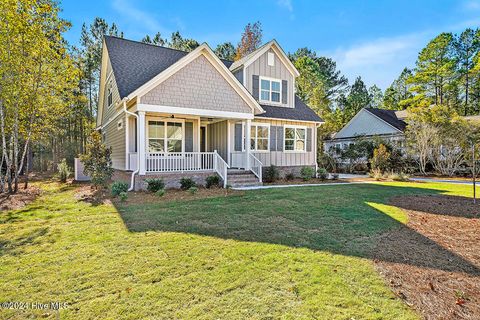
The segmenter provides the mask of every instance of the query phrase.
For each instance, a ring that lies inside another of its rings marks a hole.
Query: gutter
[[[134,179],[136,174],[138,174],[139,170],[140,158],[140,154],[137,150],[137,168],[136,170],[132,172],[130,184],[128,191],[132,191],[134,188]],[[126,105],[128,98],[124,98],[123,100],[122,98],[123,105],[123,109],[125,113],[133,116],[136,117],[138,124],[139,119],[138,115],[134,113],[127,110],[127,106]],[[138,142],[139,136],[139,132],[138,132],[140,127],[141,126],[137,125],[137,146],[139,146],[139,140]]]

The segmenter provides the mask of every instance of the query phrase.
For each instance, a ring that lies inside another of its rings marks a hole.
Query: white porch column
[[[130,168],[130,162],[129,143],[129,133],[130,135],[129,128],[129,124],[130,118],[128,114],[125,114],[125,170],[129,170]]]
[[[145,112],[143,111],[138,111],[138,117],[139,115],[137,127],[138,125],[138,149],[137,151],[139,155],[139,161],[138,165],[139,171],[139,175],[145,175],[146,171],[146,135],[145,137],[146,129]]]
[[[246,126],[245,131],[246,129],[245,136],[245,154],[246,158],[245,160],[246,166],[246,170],[249,170],[250,168],[250,160],[251,136],[251,120],[249,119],[248,118],[246,122]]]

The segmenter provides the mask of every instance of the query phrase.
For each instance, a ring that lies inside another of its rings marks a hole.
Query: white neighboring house
[[[349,144],[354,144],[360,138],[367,139],[380,138],[393,144],[395,144],[402,150],[405,145],[405,131],[407,124],[404,120],[407,116],[406,110],[398,111],[373,108],[363,108],[338,132],[330,139],[324,141],[324,151],[328,152],[333,149],[341,150],[347,148]]]

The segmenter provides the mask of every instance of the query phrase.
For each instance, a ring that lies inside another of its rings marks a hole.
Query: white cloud
[[[134,6],[126,0],[112,0],[112,6],[114,10],[123,15],[134,22],[141,23],[142,26],[146,28],[147,31],[154,33],[160,31],[165,31],[165,30],[156,19],[155,17],[148,12],[141,10]]]
[[[277,3],[280,7],[284,8],[290,12],[293,12],[293,8],[292,1],[290,0],[278,0]]]
[[[475,10],[480,10],[480,1],[476,0],[468,0],[470,1],[465,1],[462,6],[464,10],[468,11]]]

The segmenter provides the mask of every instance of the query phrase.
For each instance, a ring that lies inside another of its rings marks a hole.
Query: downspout
[[[137,135],[136,133],[137,139],[137,146],[139,146],[139,140],[138,142],[139,137],[138,130],[139,130],[139,126],[138,123],[139,119],[138,115],[134,113],[127,110],[127,104],[126,106],[127,98],[125,98],[122,100],[123,104],[123,108],[126,114],[132,115],[132,116],[136,117],[137,123]],[[132,172],[131,177],[130,187],[129,187],[128,191],[132,191],[134,188],[134,181],[135,175],[139,172],[140,156],[140,155],[137,149],[137,168],[136,170]],[[126,152],[127,154],[129,153],[127,152]]]

